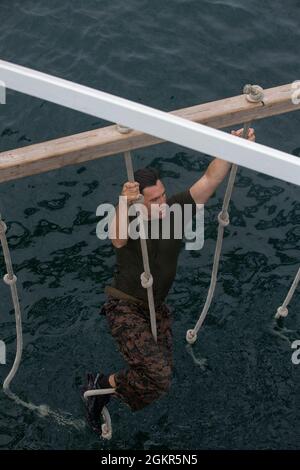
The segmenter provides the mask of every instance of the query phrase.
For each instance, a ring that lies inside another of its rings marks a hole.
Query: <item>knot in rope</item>
[[[278,319],[281,317],[287,317],[288,313],[288,309],[287,307],[288,305],[292,299],[296,289],[300,281],[300,268],[299,268],[294,279],[289,291],[283,303],[277,310],[276,315],[275,313],[275,318]]]
[[[281,306],[277,309],[276,318],[283,317],[287,317],[288,313],[288,308],[283,306]]]
[[[219,223],[222,227],[226,227],[230,222],[229,215],[227,211],[223,212],[222,210],[218,215],[218,221]]]
[[[248,101],[253,102],[258,102],[263,101],[264,95],[263,89],[261,86],[257,85],[246,84],[243,89],[243,93],[246,94],[246,97]]]
[[[13,274],[13,276],[11,279],[8,274],[5,274],[3,278],[4,282],[9,285],[15,284],[17,280],[17,276]]]
[[[148,276],[145,272],[143,272],[140,277],[141,279],[141,283],[143,288],[148,288],[152,286],[153,284],[153,277],[150,273]]]
[[[191,329],[187,331],[186,336],[186,341],[190,344],[192,344],[196,342],[197,338],[197,333],[192,329]]]

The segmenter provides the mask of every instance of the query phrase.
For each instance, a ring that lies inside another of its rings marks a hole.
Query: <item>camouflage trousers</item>
[[[108,300],[103,306],[101,312],[106,316],[112,336],[116,339],[119,349],[128,365],[129,368],[115,372],[116,392],[113,396],[120,399],[134,411],[140,410],[165,394],[168,390],[171,383],[173,367],[172,334],[172,316],[168,306],[164,303],[156,308],[157,334],[157,344],[153,338],[151,330],[149,310],[126,300],[121,300],[108,296]]]

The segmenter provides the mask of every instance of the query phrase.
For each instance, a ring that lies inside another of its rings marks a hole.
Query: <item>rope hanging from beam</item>
[[[224,231],[225,227],[230,224],[228,209],[231,198],[237,171],[239,167],[233,163],[230,173],[224,198],[221,212],[218,215],[218,232],[211,277],[209,289],[203,309],[195,326],[193,329],[189,329],[186,333],[186,340],[190,345],[196,342],[198,333],[204,322],[211,304],[214,295],[216,284],[223,241]],[[250,102],[262,102],[264,97],[263,90],[259,85],[245,85],[243,91],[246,96],[246,99]],[[250,122],[244,124],[242,138],[247,138],[249,128],[251,124]]]

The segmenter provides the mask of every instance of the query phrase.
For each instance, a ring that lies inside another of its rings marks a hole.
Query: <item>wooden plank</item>
[[[106,156],[119,154],[127,150],[132,150],[160,143],[162,139],[137,131],[133,131],[129,134],[120,134],[114,125],[73,135],[0,153],[0,182],[19,178],[60,168],[64,166],[82,163],[86,161],[97,159]],[[249,121],[252,121],[274,115],[299,110],[300,106],[292,103],[292,83],[282,86],[271,88],[265,91],[264,103],[255,104],[249,103],[243,95],[203,104],[175,111],[169,114],[214,128],[218,129]],[[267,147],[251,143],[263,152]],[[293,159],[296,158],[275,150],[279,156],[284,155]],[[246,151],[248,142],[244,142]],[[228,134],[229,140],[233,137]],[[269,171],[267,164],[265,170]]]

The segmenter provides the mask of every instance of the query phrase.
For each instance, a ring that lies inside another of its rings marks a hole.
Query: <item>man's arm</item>
[[[120,248],[126,245],[128,241],[128,227],[129,223],[128,212],[128,206],[130,205],[138,199],[140,195],[139,190],[139,183],[135,182],[126,182],[123,187],[120,200],[119,204],[116,208],[114,217],[111,224],[109,228],[109,236],[114,247],[116,248]]]
[[[198,204],[205,204],[221,183],[224,179],[228,172],[232,164],[219,158],[215,158],[209,165],[205,173],[195,184],[190,187],[190,193],[194,200]],[[247,139],[255,142],[255,137],[254,128],[249,128]],[[238,131],[231,131],[231,133],[237,136],[241,137],[242,135],[243,129],[239,129]]]
[[[116,206],[115,214],[109,229],[109,236],[114,247],[116,248],[120,248],[126,245],[128,240],[128,218],[127,203],[124,208],[122,201],[118,206]],[[121,218],[124,222],[124,233],[121,237],[121,228],[119,223]]]

